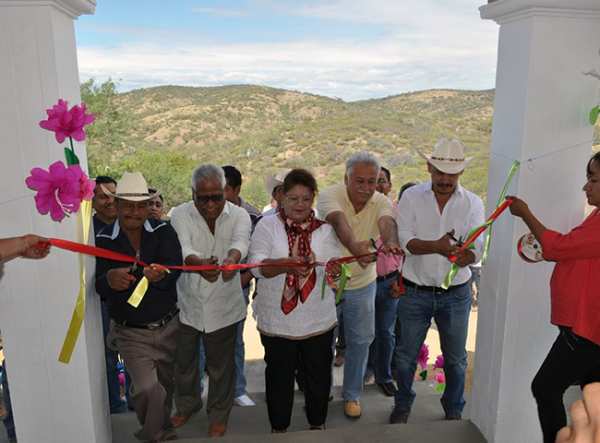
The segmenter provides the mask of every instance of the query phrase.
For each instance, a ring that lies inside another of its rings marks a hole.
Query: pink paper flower
[[[445,373],[436,373],[435,375],[435,379],[438,383],[443,384],[441,383],[446,383]]]
[[[423,345],[419,354],[418,359],[418,365],[422,368],[420,369],[424,370],[427,368],[427,362],[429,358],[429,350],[428,345],[424,344]]]
[[[37,210],[42,214],[50,213],[52,220],[57,221],[61,221],[65,216],[78,211],[82,200],[91,200],[94,195],[95,181],[89,179],[79,165],[73,165],[67,168],[62,161],[57,161],[49,167],[48,172],[40,168],[35,168],[31,170],[31,176],[26,179],[26,183],[29,188],[37,191],[35,198]]]
[[[85,140],[85,133],[83,129],[85,125],[92,123],[96,119],[96,114],[86,114],[86,106],[83,102],[81,106],[75,105],[68,111],[68,102],[61,99],[51,109],[46,110],[48,116],[48,120],[43,120],[38,124],[44,129],[55,132],[55,136],[58,143],[62,143],[68,136],[80,142]]]
[[[439,369],[443,370],[444,366],[444,359],[443,355],[438,355],[434,364],[433,367],[434,370]]]

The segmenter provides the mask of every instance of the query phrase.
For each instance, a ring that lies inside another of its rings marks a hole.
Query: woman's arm
[[[45,243],[49,242],[49,239],[32,234],[29,234],[22,237],[17,237],[5,239],[0,239],[0,263],[5,263],[17,257],[21,257],[31,259],[40,259],[46,257],[50,251],[50,247],[40,248],[34,248],[33,246],[39,243]]]
[[[526,203],[522,200],[513,196],[507,196],[506,199],[514,200],[510,207],[509,206],[511,214],[522,219],[536,239],[541,243],[542,241],[542,236],[547,229],[533,214]]]

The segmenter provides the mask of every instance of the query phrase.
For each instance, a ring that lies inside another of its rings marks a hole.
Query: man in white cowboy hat
[[[281,169],[274,175],[270,175],[266,177],[264,182],[267,193],[271,196],[272,200],[276,202],[276,206],[273,207],[263,212],[263,216],[267,216],[272,215],[277,213],[283,202],[284,197],[283,186],[283,182],[285,178],[290,171],[290,169]]]
[[[118,183],[114,193],[105,187],[104,192],[117,201],[117,219],[96,234],[96,245],[101,248],[138,258],[149,265],[145,267],[99,257],[96,262],[96,291],[106,302],[112,322],[108,338],[109,346],[119,351],[125,362],[132,381],[130,396],[142,429],[134,434],[142,442],[158,442],[177,439],[170,417],[174,388],[174,368],[179,329],[176,282],[180,271],[168,271],[155,265],[182,265],[182,250],[176,233],[168,222],[148,218],[150,200],[156,195],[149,192],[146,182],[140,172],[130,173],[126,172]],[[137,308],[127,302],[143,276],[148,280],[148,288],[141,302]]]
[[[400,244],[406,254],[403,275],[404,295],[399,298],[397,312],[401,328],[401,340],[396,360],[396,378],[398,389],[395,394],[395,404],[389,423],[406,423],[416,395],[412,388],[418,357],[433,317],[439,330],[446,380],[446,387],[441,401],[447,420],[460,420],[465,403],[464,392],[467,359],[466,344],[471,298],[469,283],[471,275],[469,265],[482,259],[483,247],[483,237],[476,240],[474,250],[457,251],[461,242],[465,241],[470,231],[484,222],[484,206],[481,198],[459,186],[459,178],[473,158],[465,158],[462,146],[457,140],[449,141],[442,138],[429,156],[418,153],[427,160],[431,181],[406,189],[400,200],[396,217]],[[451,266],[447,258],[455,254],[460,268],[450,287],[446,291],[441,287]]]

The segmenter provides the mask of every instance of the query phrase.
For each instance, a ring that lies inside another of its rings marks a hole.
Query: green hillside
[[[458,138],[475,159],[461,180],[466,187],[484,197],[486,186],[494,91],[431,90],[351,103],[320,96],[266,87],[245,85],[204,88],[169,86],[138,90],[119,95],[114,88],[107,92],[89,81],[81,87],[83,98],[93,111],[102,114],[89,132],[87,147],[92,175],[107,174],[118,178],[124,170],[141,170],[153,187],[162,189],[169,207],[190,199],[189,175],[195,166],[204,162],[235,165],[244,175],[243,196],[260,207],[269,201],[262,184],[265,175],[283,167],[304,167],[314,171],[321,187],[342,180],[345,160],[355,151],[366,150],[374,152],[391,171],[395,190],[407,181],[427,180],[426,164],[414,151],[415,146],[429,153],[440,137]]]

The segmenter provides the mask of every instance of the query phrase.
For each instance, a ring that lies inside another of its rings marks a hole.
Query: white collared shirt
[[[244,209],[227,201],[215,224],[215,235],[212,234],[205,220],[199,213],[193,202],[187,202],[174,209],[170,222],[178,235],[181,244],[184,259],[190,255],[205,259],[216,256],[220,263],[227,257],[230,250],[237,249],[244,259],[248,251],[251,226],[249,215]],[[242,320],[246,315],[246,306],[242,292],[240,273],[226,283],[221,277],[214,283],[209,282],[196,273],[182,273],[177,283],[178,293],[178,303],[180,310],[180,321],[200,331],[212,332]]]
[[[484,206],[481,198],[458,185],[454,193],[445,206],[441,215],[432,188],[432,181],[414,186],[406,190],[399,203],[396,215],[400,245],[407,255],[403,270],[403,277],[419,285],[440,287],[452,265],[445,257],[438,254],[412,255],[405,246],[414,238],[426,241],[437,240],[454,228],[454,237],[464,242],[471,230],[484,223]],[[457,285],[467,282],[471,276],[471,272],[468,266],[459,270],[452,284]],[[475,255],[475,264],[482,259],[484,239],[481,234],[475,242],[475,248],[471,250]]]

